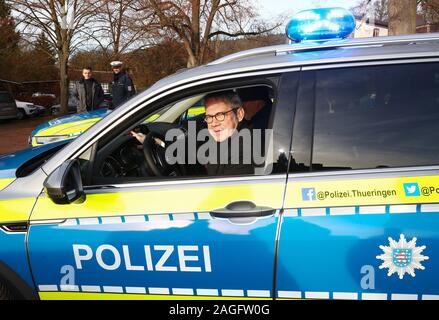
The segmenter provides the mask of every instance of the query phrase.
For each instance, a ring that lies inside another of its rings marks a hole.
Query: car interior
[[[185,178],[206,176],[205,167],[199,164],[178,164],[170,165],[166,160],[164,147],[154,142],[157,137],[163,141],[168,129],[178,129],[187,136],[189,122],[195,123],[197,131],[207,127],[204,121],[204,97],[208,93],[203,93],[184,98],[175,103],[166,104],[154,112],[149,114],[110,141],[101,143],[97,148],[97,153],[91,152],[79,158],[81,165],[84,185],[103,185],[150,180],[160,178],[160,179],[180,177]],[[143,145],[129,133],[133,130],[147,135]],[[271,101],[274,96],[273,88],[269,88]],[[257,92],[258,88],[256,85],[253,89]]]

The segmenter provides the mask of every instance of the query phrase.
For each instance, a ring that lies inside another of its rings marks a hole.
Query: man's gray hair
[[[204,104],[207,105],[209,100],[212,100],[221,101],[231,106],[232,109],[236,109],[240,107],[242,107],[242,102],[238,94],[235,92],[231,90],[226,90],[228,91],[214,92],[209,94],[205,96],[204,100]]]

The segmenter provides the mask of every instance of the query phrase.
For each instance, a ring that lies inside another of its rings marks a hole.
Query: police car
[[[93,111],[70,115],[63,116],[46,122],[36,127],[32,132],[29,138],[29,145],[34,147],[65,140],[74,139],[100,120],[112,110],[106,108],[102,108]]]
[[[60,141],[70,140],[74,139],[84,132],[112,111],[111,109],[103,108],[92,111],[69,115],[50,120],[36,127],[32,132],[28,139],[29,146],[34,147],[57,142]],[[199,115],[205,111],[202,105],[195,105],[188,112],[188,117]],[[159,113],[155,113],[148,118],[145,122],[149,122],[157,119],[160,115]]]
[[[288,25],[288,34],[300,43],[244,51],[164,79],[109,114],[69,144],[62,141],[4,156],[0,160],[0,297],[52,299],[242,299],[291,299],[426,300],[439,298],[439,230],[439,130],[439,34],[431,34],[365,39],[341,39],[352,32],[355,24],[351,14],[342,9],[332,8],[306,11],[298,14]],[[164,173],[165,164],[157,156],[159,146],[153,143],[143,149],[127,132],[144,125],[145,119],[159,112],[159,116],[148,129],[151,137],[159,136],[162,129],[184,125],[188,111],[210,92],[243,88],[270,89],[273,105],[267,128],[272,130],[271,146],[258,173],[234,176],[201,176],[185,174],[183,170]]]

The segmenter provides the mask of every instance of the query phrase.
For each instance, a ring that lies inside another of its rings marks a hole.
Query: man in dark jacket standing
[[[91,67],[84,67],[82,73],[82,77],[79,81],[75,88],[74,95],[77,100],[77,113],[88,111],[92,111],[98,108],[99,105],[103,102],[104,98],[104,93],[101,84],[96,80],[92,76],[92,71]]]
[[[114,79],[112,85],[113,105],[115,109],[135,94],[135,89],[131,78],[126,70],[122,70],[122,61],[113,61],[110,63],[114,74]]]

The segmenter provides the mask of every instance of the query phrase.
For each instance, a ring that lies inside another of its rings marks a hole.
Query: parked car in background
[[[27,102],[31,103],[35,105],[41,106],[47,109],[56,104],[59,103],[58,99],[53,94],[47,95],[35,95],[29,92],[20,92],[15,98],[20,101]]]
[[[68,113],[76,113],[77,111],[77,100],[73,95],[69,96],[68,105]],[[58,114],[60,112],[61,106],[59,103],[54,105],[53,105],[50,107],[49,114],[54,115]]]
[[[0,91],[0,120],[5,119],[14,119],[18,117],[19,111],[17,108],[16,102],[10,93],[6,91]]]
[[[37,93],[33,93],[32,96],[33,97],[43,97],[43,96],[55,98],[57,97],[53,94],[46,93],[36,92]]]
[[[113,109],[113,98],[111,94],[112,93],[104,93],[104,101],[102,102],[98,108],[104,108]]]
[[[98,107],[98,109],[113,109],[113,102],[112,104],[113,99],[111,94],[105,92],[104,96],[104,100]],[[77,99],[72,95],[70,95],[68,102],[68,113],[76,113],[77,111]],[[53,105],[50,109],[50,113],[51,115],[55,115],[59,113],[60,111],[60,104],[55,104],[57,105]]]
[[[89,112],[84,112],[77,114],[72,114],[53,119],[36,127],[32,132],[28,139],[29,146],[34,147],[40,146],[66,140],[71,140],[76,138],[112,111],[111,109],[105,108],[100,108]],[[204,105],[196,104],[182,115],[180,121],[187,121],[203,114],[204,114]],[[166,107],[148,117],[144,122],[147,123],[155,120],[160,117],[163,113],[167,111],[169,107]]]
[[[42,115],[46,114],[47,109],[43,106],[37,105],[34,106],[38,109],[39,112],[38,115]]]
[[[44,114],[46,109],[44,107],[35,105],[31,103],[17,100],[15,100],[15,102],[17,106],[18,111],[18,115],[17,117],[18,119],[22,119],[26,117],[38,116]]]

